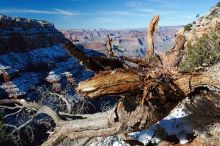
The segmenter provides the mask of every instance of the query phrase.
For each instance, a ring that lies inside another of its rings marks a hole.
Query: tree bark
[[[112,71],[102,72],[98,74],[94,77],[88,80],[84,81],[80,83],[79,84],[77,88],[78,93],[79,93],[90,99],[94,98],[98,96],[114,95],[118,95],[124,93],[138,93],[143,90],[144,85],[145,87],[146,81],[149,79],[144,79],[145,75],[146,76],[151,73],[136,73],[131,71],[125,70],[121,70],[119,71]],[[211,73],[207,71],[207,72],[198,73],[192,74],[194,73],[188,74],[190,73],[179,73],[171,77],[173,81],[173,83],[185,94],[183,95],[187,95],[192,92],[195,88],[203,86],[204,87],[206,86],[214,90],[220,89],[220,74],[217,72],[213,72]],[[155,79],[159,79],[156,75]]]
[[[102,72],[96,75],[95,77],[85,81],[80,82],[77,88],[77,92],[84,96],[85,98],[87,97],[91,98],[91,99],[99,96],[110,95],[120,95],[124,93],[136,91],[136,90],[140,89],[143,84],[142,80],[141,82],[141,78],[137,73],[127,70],[113,70],[115,71],[110,71]]]

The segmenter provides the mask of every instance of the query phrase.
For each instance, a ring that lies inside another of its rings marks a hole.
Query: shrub
[[[190,31],[193,25],[191,23],[184,26],[184,27],[186,31]]]
[[[210,32],[212,33],[205,34],[193,45],[189,45],[186,49],[185,55],[179,66],[181,70],[186,71],[194,71],[196,67],[203,66],[201,65],[206,64],[209,66],[220,60],[220,39],[219,34],[220,28],[220,24],[219,22],[216,26],[216,28],[215,32]]]
[[[217,23],[215,27],[215,30],[218,35],[220,34],[220,23]]]

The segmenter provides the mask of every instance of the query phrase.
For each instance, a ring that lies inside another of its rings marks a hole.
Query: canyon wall
[[[136,57],[141,57],[145,56],[147,44],[146,39],[146,33],[145,28],[142,28],[138,29],[129,29],[115,30],[97,29],[93,29],[85,30],[83,29],[61,30],[65,37],[72,41],[74,43],[78,43],[82,44],[85,48],[88,48],[96,50],[101,52],[107,55],[108,54],[108,50],[106,44],[107,39],[107,35],[110,35],[111,40],[112,38],[112,43],[113,51],[117,56]],[[170,26],[164,27],[166,26],[162,27],[159,27],[154,36],[155,44],[155,48],[156,52],[165,52],[172,47],[176,33],[180,27],[181,26]]]
[[[32,93],[39,87],[44,85],[53,86],[51,81],[56,81],[62,85],[66,84],[67,80],[66,74],[70,75],[77,81],[85,79],[93,74],[91,71],[87,71],[78,61],[75,57],[71,57],[65,50],[63,46],[67,40],[62,34],[62,33],[55,29],[54,25],[45,21],[21,18],[14,18],[2,15],[0,17],[0,98],[7,98],[8,96],[12,98],[18,98],[21,96],[26,96],[26,98],[33,97]]]

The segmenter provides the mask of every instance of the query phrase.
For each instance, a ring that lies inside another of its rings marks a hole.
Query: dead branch
[[[155,31],[157,26],[160,19],[160,16],[154,16],[150,22],[148,26],[147,37],[148,46],[147,53],[145,58],[145,62],[149,64],[154,67],[158,67],[162,65],[162,63],[159,56],[155,53],[154,48],[154,46],[153,35]]]
[[[119,59],[115,58],[97,57],[90,57],[85,54],[82,50],[76,47],[69,41],[67,41],[67,42],[64,46],[64,47],[70,55],[76,57],[79,61],[81,63],[86,67],[91,70],[97,73],[101,71],[103,71],[109,69],[122,68],[123,66],[122,62]]]
[[[161,62],[162,60],[162,65],[165,67],[177,67],[182,59],[183,55],[184,43],[185,43],[184,32],[184,28],[180,28],[180,29],[177,34],[176,41],[176,42],[173,48],[168,51],[168,52],[161,54],[160,53]]]
[[[109,52],[109,56],[112,57],[114,57],[113,49],[112,48],[111,39],[109,35],[107,35],[107,38],[106,45]]]
[[[145,62],[149,64],[154,67],[156,66],[159,67],[161,66],[166,67],[177,67],[183,56],[184,42],[185,44],[184,33],[184,28],[182,28],[178,31],[176,39],[176,42],[173,48],[171,48],[168,52],[158,55],[155,53],[154,48],[153,33],[154,35],[155,30],[160,18],[159,16],[154,16],[151,21],[148,27],[147,35],[148,45],[148,51],[147,49],[148,54],[146,55]]]
[[[39,112],[37,113],[44,113],[48,115],[53,119],[56,124],[58,124],[61,120],[58,114],[50,108],[46,106],[42,105],[32,102],[27,102],[26,100],[22,99],[4,99],[0,100],[0,105],[14,104],[16,103],[21,105],[26,108],[36,110]]]
[[[52,95],[56,96],[64,102],[65,102],[65,104],[67,108],[67,113],[71,113],[72,107],[72,105],[71,104],[65,96],[66,95],[62,95],[57,93],[49,92],[50,95]]]
[[[125,57],[125,55],[122,59],[125,61],[131,62],[136,64],[140,66],[140,67],[149,68],[151,67],[151,65],[145,61],[144,60],[135,58],[136,59]]]
[[[149,55],[153,55],[155,53],[154,48],[153,35],[155,31],[157,26],[160,19],[160,16],[154,16],[150,22],[148,26],[147,36],[148,48],[148,52],[147,50],[148,54]]]

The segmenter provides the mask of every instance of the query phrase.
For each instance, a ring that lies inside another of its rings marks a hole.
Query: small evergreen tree
[[[184,27],[186,31],[190,31],[193,25],[191,23],[184,26]]]
[[[186,50],[184,58],[181,62],[179,67],[182,70],[192,71],[197,67],[204,65],[202,64],[211,65],[220,60],[220,39],[219,35],[220,29],[220,24],[219,22],[216,26],[215,31],[207,34],[204,34],[194,45],[190,44]]]

